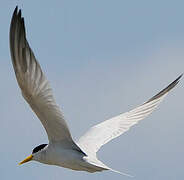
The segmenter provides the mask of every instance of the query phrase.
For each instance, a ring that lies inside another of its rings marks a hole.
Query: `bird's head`
[[[33,149],[32,154],[19,163],[19,165],[23,164],[32,160],[34,160],[39,161],[39,160],[41,157],[41,151],[42,153],[44,149],[45,150],[47,148],[48,144],[42,144],[38,146]]]

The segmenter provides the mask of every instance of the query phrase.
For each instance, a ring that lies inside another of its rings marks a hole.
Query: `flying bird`
[[[52,165],[60,166],[74,170],[81,171],[86,171],[91,173],[106,170],[111,170],[129,176],[129,175],[112,169],[97,159],[97,152],[103,145],[127,131],[133,126],[153,112],[153,111],[167,95],[169,91],[177,85],[182,75],[181,75],[164,89],[143,104],[130,111],[107,120],[91,128],[76,142],[72,139],[70,131],[60,109],[55,100],[50,85],[39,64],[26,38],[24,19],[21,14],[21,10],[16,7],[13,14],[10,27],[10,49],[12,62],[18,84],[24,98],[40,120],[47,133],[49,142],[48,144],[42,144],[34,148],[31,155],[18,164],[20,165],[32,160],[42,163]]]

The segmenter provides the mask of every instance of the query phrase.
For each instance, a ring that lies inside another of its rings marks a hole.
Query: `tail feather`
[[[118,171],[110,168],[108,169],[116,173],[118,173],[125,176],[132,177],[130,178],[135,177],[129,174]]]
[[[96,171],[100,171],[107,170],[114,171],[112,172],[118,173],[122,175],[130,177],[135,177],[129,174],[125,173],[112,169],[111,168],[107,166],[99,160],[96,158],[89,158],[89,155],[88,157],[84,157],[83,159],[90,164],[96,167],[94,173]],[[98,170],[97,169],[98,167]]]

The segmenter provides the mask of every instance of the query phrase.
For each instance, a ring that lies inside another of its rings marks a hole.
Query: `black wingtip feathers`
[[[158,98],[159,98],[168,92],[172,89],[178,84],[180,79],[183,75],[183,73],[171,83],[164,89],[150,99],[145,103],[148,103]]]

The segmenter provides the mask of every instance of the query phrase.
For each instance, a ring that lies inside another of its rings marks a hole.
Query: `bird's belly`
[[[57,149],[59,150],[50,151],[45,154],[45,158],[43,158],[43,161],[39,161],[42,163],[52,165],[60,166],[66,168],[73,169],[71,170],[83,171],[94,172],[103,170],[100,167],[100,169],[95,166],[91,164],[90,164],[83,159],[84,155],[81,153],[77,151],[70,149]]]
[[[83,157],[84,155],[74,150],[70,149],[61,149],[60,147],[60,149],[52,151],[50,151],[45,154],[45,158],[43,158],[43,161],[39,161],[42,163],[52,165],[62,166],[62,167],[71,169],[76,170],[82,170],[81,167],[82,164],[85,163],[83,159]]]

